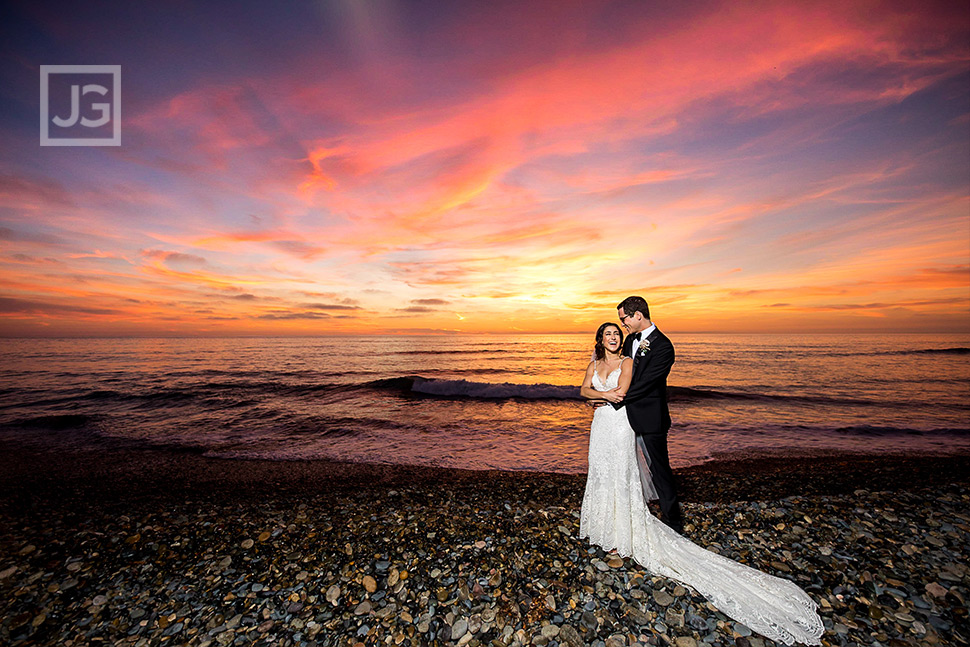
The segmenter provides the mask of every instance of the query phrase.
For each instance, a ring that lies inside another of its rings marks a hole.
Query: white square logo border
[[[121,146],[121,65],[40,65],[40,146]],[[48,82],[50,74],[112,74],[111,120],[112,124],[112,138],[59,138],[50,136],[49,92]]]

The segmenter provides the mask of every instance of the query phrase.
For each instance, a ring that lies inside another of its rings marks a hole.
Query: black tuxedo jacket
[[[628,418],[635,432],[642,435],[666,434],[671,425],[667,399],[667,386],[666,381],[675,359],[674,348],[670,340],[656,328],[647,338],[649,342],[649,352],[634,358],[633,376],[629,390],[621,403],[613,404],[614,408],[626,407]],[[632,356],[633,338],[631,334],[624,342],[623,351],[625,355]]]

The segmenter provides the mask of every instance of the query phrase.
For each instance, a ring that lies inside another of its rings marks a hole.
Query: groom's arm
[[[612,406],[617,409],[624,405],[641,399],[665,380],[669,374],[675,359],[674,349],[672,344],[668,341],[657,345],[649,351],[651,356],[649,365],[645,367],[641,375],[635,377],[623,401]]]

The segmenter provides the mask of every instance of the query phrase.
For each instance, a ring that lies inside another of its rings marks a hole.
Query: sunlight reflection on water
[[[92,444],[106,450],[116,443],[188,448],[221,457],[260,457],[284,460],[322,458],[459,467],[585,472],[588,429],[593,411],[574,398],[590,355],[590,335],[475,336],[378,338],[9,340],[0,350],[0,434],[18,442]],[[673,465],[697,463],[718,455],[833,450],[876,452],[968,450],[969,335],[818,336],[746,335],[671,335],[679,355],[670,378],[673,425],[669,440]]]

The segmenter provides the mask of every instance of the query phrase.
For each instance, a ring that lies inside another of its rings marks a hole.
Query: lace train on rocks
[[[823,628],[815,603],[802,589],[790,581],[767,574],[702,548],[678,534],[652,515],[646,505],[637,462],[634,433],[627,419],[625,410],[605,406],[597,409],[593,418],[590,435],[588,478],[581,512],[580,535],[606,550],[615,550],[624,557],[631,557],[652,573],[674,579],[695,589],[725,614],[768,638],[788,644],[801,643],[818,646]],[[608,377],[605,385],[595,373],[592,387],[603,392],[616,387],[619,375],[618,369]]]

